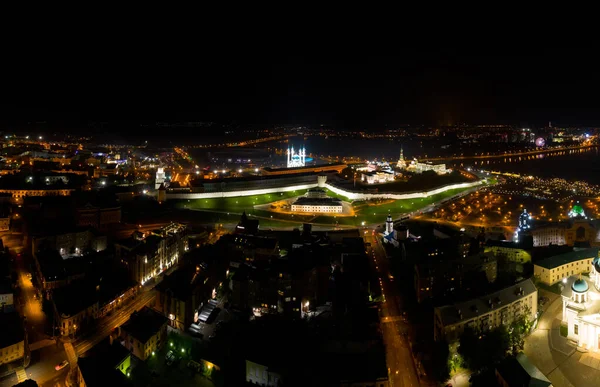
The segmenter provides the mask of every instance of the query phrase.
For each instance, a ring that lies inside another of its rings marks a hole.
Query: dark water
[[[264,164],[284,166],[286,156],[275,156],[275,149],[282,150],[289,146],[299,149],[304,145],[307,153],[317,157],[322,156],[352,156],[371,160],[375,159],[398,160],[401,145],[403,147],[405,159],[411,159],[415,157],[436,157],[450,155],[454,152],[460,152],[454,144],[449,146],[443,137],[437,138],[410,139],[405,137],[378,138],[374,139],[342,137],[323,137],[311,136],[306,138],[298,136],[289,138],[289,142],[277,142],[265,143],[260,146],[262,153],[270,155]],[[472,167],[499,171],[533,175],[546,178],[556,177],[568,180],[581,180],[593,184],[600,185],[600,152],[599,147],[561,152],[550,152],[531,156],[511,157],[483,160],[465,160],[446,163],[450,167]],[[472,147],[484,147],[484,144],[471,144]],[[227,152],[236,152],[236,148],[227,148]],[[496,146],[496,152],[498,144],[487,144],[492,148]],[[315,160],[318,164],[323,161]]]
[[[522,174],[530,174],[538,177],[551,178],[555,177],[570,180],[585,181],[592,184],[600,185],[600,151],[598,147],[564,152],[535,155],[524,157],[514,157],[481,161],[473,160],[466,160],[459,163],[451,163],[451,166],[461,166],[465,167],[470,166],[477,168]]]
[[[359,157],[363,159],[388,159],[397,160],[402,146],[405,158],[410,158],[427,155],[432,156],[439,155],[440,145],[444,144],[438,141],[411,139],[400,137],[386,139],[378,138],[373,139],[365,138],[335,137],[320,137],[312,136],[307,138],[297,137],[291,137],[288,144],[296,149],[305,145],[307,153],[312,153],[313,155],[334,156],[350,156]]]

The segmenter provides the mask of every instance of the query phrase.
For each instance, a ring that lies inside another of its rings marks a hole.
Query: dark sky
[[[174,45],[166,49],[145,45],[141,49],[135,39],[125,40],[116,45],[106,44],[77,45],[44,43],[34,49],[15,54],[11,63],[1,74],[0,120],[3,126],[17,129],[21,122],[47,121],[66,126],[78,126],[90,121],[108,121],[205,120],[246,124],[330,124],[342,128],[363,128],[412,124],[495,123],[540,124],[550,121],[557,124],[600,125],[600,69],[586,50],[553,48],[519,50],[493,47],[482,51],[476,48],[412,49],[389,46],[386,51],[363,52],[349,48],[334,52],[324,47],[289,47],[283,52],[275,46],[265,49],[249,42],[240,46],[189,44]]]

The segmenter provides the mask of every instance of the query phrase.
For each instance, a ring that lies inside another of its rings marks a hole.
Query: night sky
[[[118,46],[88,47],[84,50],[53,46],[28,54],[11,64],[11,69],[2,73],[1,121],[3,128],[17,128],[23,122],[48,121],[59,127],[77,127],[91,121],[214,121],[228,123],[267,125],[283,124],[330,125],[340,128],[378,128],[409,124],[445,125],[460,123],[506,123],[520,125],[541,125],[551,121],[557,125],[600,125],[600,72],[596,63],[581,50],[555,48],[532,50],[497,49],[486,52],[464,49],[413,50],[390,46],[387,51],[360,52],[356,50],[331,51],[288,48],[285,52],[252,46],[207,48],[200,46],[178,46],[166,51],[123,45]]]

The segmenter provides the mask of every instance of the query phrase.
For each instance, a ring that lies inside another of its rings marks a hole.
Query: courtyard
[[[584,386],[596,385],[600,379],[600,357],[597,353],[579,352],[576,347],[560,334],[560,328],[562,316],[562,300],[559,294],[540,289],[539,296],[548,297],[549,301],[545,306],[535,331],[526,339],[524,351],[534,365],[552,382],[555,387]]]

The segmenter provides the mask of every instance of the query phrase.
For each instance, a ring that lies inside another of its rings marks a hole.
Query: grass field
[[[296,191],[258,195],[234,197],[230,198],[195,199],[193,200],[179,200],[176,208],[200,209],[221,210],[234,212],[251,211],[255,205],[260,205],[304,195],[307,190],[300,190]]]
[[[421,209],[431,204],[455,196],[467,189],[454,189],[425,198],[398,200],[390,200],[354,201],[352,203],[356,216],[312,215],[293,215],[255,209],[254,206],[292,198],[305,194],[307,190],[302,190],[279,193],[256,195],[242,197],[184,200],[179,200],[174,204],[175,208],[198,210],[198,220],[214,223],[233,223],[239,221],[239,214],[246,210],[247,215],[260,217],[261,227],[280,227],[309,222],[319,224],[335,224],[353,226],[360,226],[363,222],[370,224],[384,222],[389,211],[396,219],[400,214],[413,212]],[[327,190],[329,196],[338,198],[344,201],[351,202],[348,198]]]

